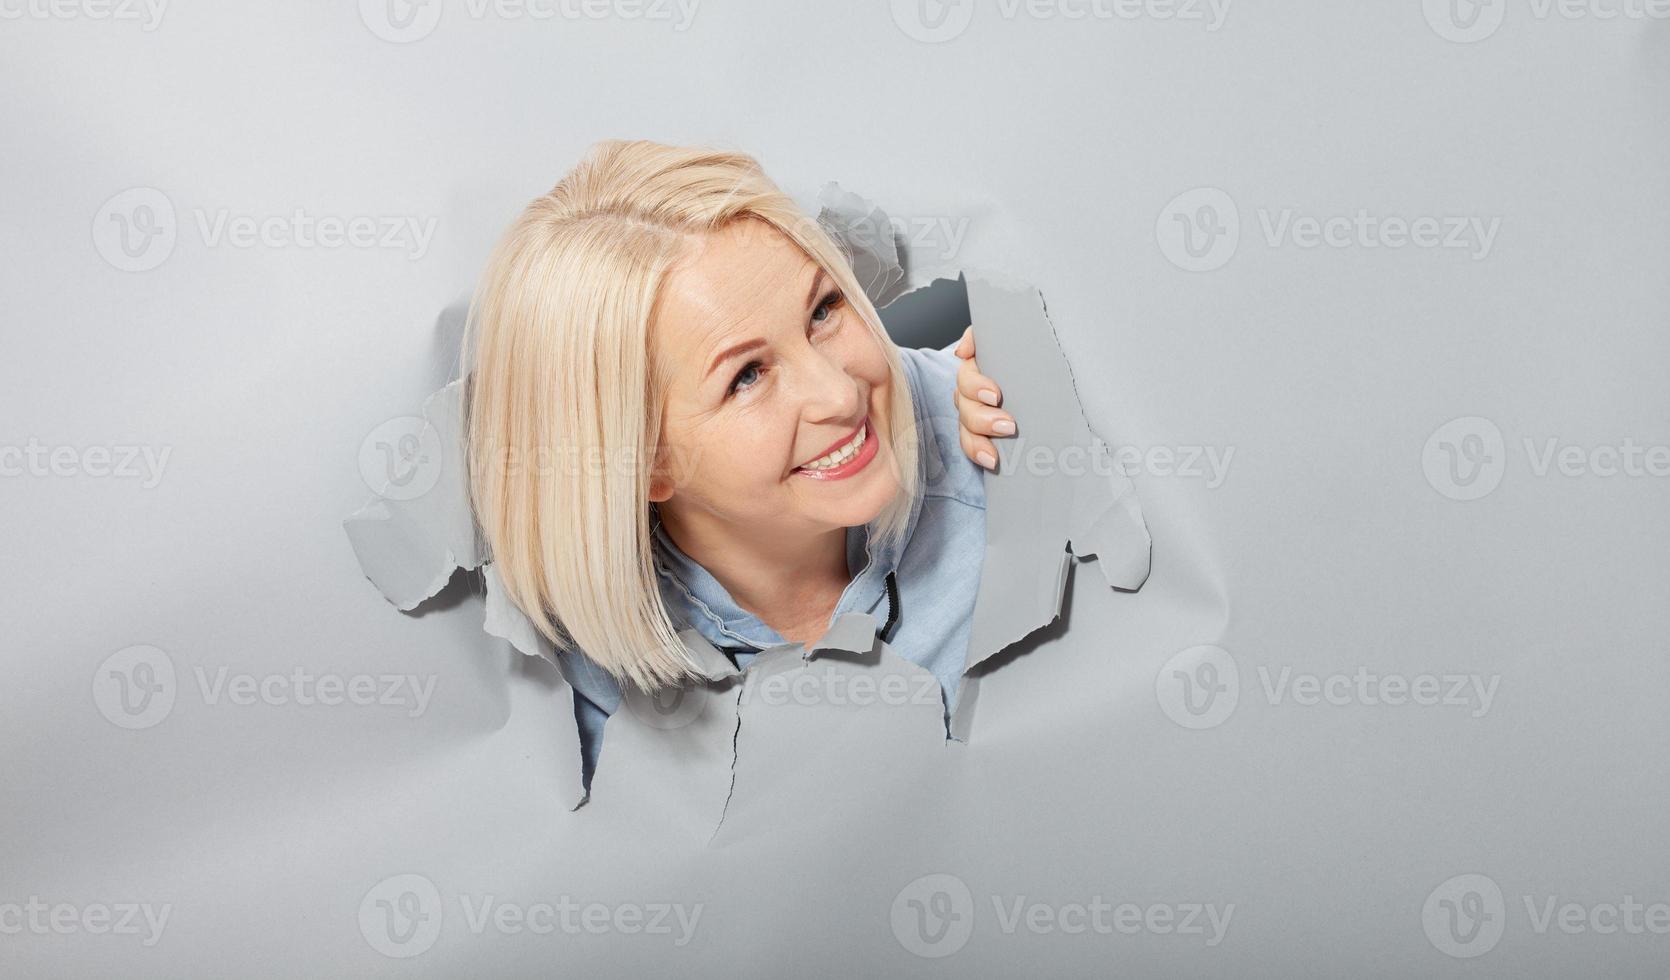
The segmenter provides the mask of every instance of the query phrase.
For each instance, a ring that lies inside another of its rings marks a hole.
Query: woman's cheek
[[[760,488],[776,484],[782,476],[782,461],[787,458],[790,448],[775,426],[768,429],[757,420],[741,422],[739,429],[717,455],[722,469],[721,478],[728,487],[745,494],[756,491]]]

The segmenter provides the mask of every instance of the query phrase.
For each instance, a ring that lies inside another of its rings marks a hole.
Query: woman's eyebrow
[[[806,307],[810,309],[814,306],[819,292],[819,288],[827,276],[824,270],[820,267],[816,267],[816,272],[810,286],[805,303]]]
[[[765,346],[765,340],[758,338],[754,338],[733,345],[717,353],[704,374],[704,379],[709,376],[725,362],[735,357],[757,348]]]
[[[714,356],[703,376],[704,379],[709,376],[725,362],[735,357],[765,345],[765,340],[756,338],[740,342],[722,350]],[[815,272],[805,302],[806,308],[811,309],[816,303],[820,287],[827,278],[827,273],[820,267],[815,267]]]

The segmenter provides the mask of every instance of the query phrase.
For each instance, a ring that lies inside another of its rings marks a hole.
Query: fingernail
[[[996,407],[999,403],[998,395],[994,390],[987,388],[982,388],[977,392],[977,396],[985,405]]]
[[[996,462],[995,457],[988,451],[981,450],[977,453],[976,458],[981,465],[988,469],[994,469]]]
[[[992,424],[993,431],[1001,435],[1013,435],[1016,430],[1015,423],[1010,419],[1005,418],[995,420]]]

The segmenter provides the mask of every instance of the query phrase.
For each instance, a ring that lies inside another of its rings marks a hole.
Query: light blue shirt
[[[870,554],[868,525],[847,529],[847,565],[854,577],[842,594],[830,621],[850,612],[870,613],[880,627],[893,613],[885,584],[892,572],[899,596],[896,620],[886,638],[891,652],[928,670],[940,681],[948,715],[954,708],[966,660],[985,547],[985,471],[962,453],[954,395],[959,359],[948,349],[899,348],[919,430],[918,487],[902,544]],[[758,651],[788,643],[761,619],[741,607],[707,570],[682,552],[654,520],[654,551],[661,593],[677,629],[693,628],[718,649],[733,654],[738,667],[745,669]],[[584,782],[588,788],[600,755],[606,720],[621,707],[621,688],[606,672],[573,649],[557,650],[564,675],[576,691],[575,710],[582,748]]]

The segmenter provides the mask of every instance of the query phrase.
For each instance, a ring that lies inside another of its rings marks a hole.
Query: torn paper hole
[[[1004,386],[1006,407],[1022,421],[1025,438],[995,440],[1001,454],[999,472],[985,476],[986,540],[967,658],[959,691],[940,690],[933,740],[969,738],[983,663],[1058,618],[1071,559],[1095,557],[1109,587],[1134,591],[1148,575],[1151,543],[1131,482],[1111,465],[1087,466],[1079,476],[1033,472],[1025,455],[1036,450],[1107,460],[1109,448],[1084,420],[1070,370],[1037,289],[978,272],[965,280],[967,318],[974,325],[982,367]],[[808,734],[783,718],[746,727],[755,710],[743,698],[754,670],[762,683],[796,663],[834,665],[920,677],[928,673],[874,640],[874,618],[856,613],[867,625],[842,617],[810,652],[780,648],[763,652],[741,672],[690,629],[683,634],[707,681],[661,697],[687,698],[700,708],[696,722],[670,727],[655,725],[660,700],[632,693],[603,706],[610,714],[598,786],[620,786],[622,799],[655,772],[650,793],[666,805],[665,795],[689,793],[689,804],[713,818],[693,823],[718,828],[738,783],[757,765],[766,774]],[[604,676],[589,660],[555,651],[507,597],[485,552],[469,509],[462,441],[462,381],[454,381],[428,400],[423,415],[441,441],[443,470],[432,491],[411,501],[379,497],[348,518],[344,525],[367,577],[401,610],[412,610],[443,588],[455,568],[481,568],[486,584],[485,632],[506,639],[517,650],[559,665],[569,689]],[[876,307],[912,308],[914,298],[947,286],[943,281],[906,293],[900,253],[885,211],[832,183],[822,191],[820,221],[846,252]],[[738,745],[759,745],[757,760],[739,757]],[[845,660],[834,651],[860,652],[875,661]],[[925,730],[901,714],[898,720],[912,731]],[[867,644],[853,631],[870,630]]]

